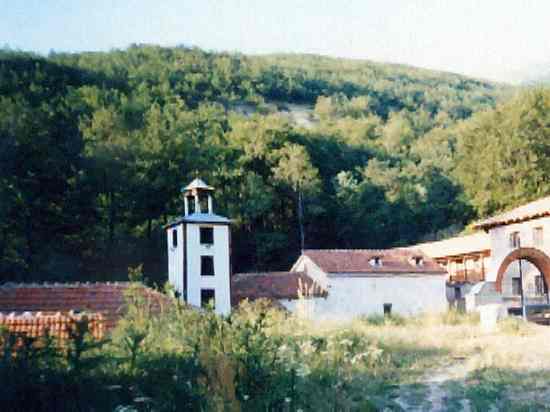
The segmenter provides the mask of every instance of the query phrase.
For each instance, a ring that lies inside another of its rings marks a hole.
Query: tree
[[[290,186],[297,195],[298,219],[301,250],[304,250],[305,238],[303,219],[303,197],[312,194],[318,189],[319,185],[318,171],[311,163],[309,155],[303,146],[295,144],[287,144],[277,152],[278,160],[277,164],[273,170],[275,178]]]

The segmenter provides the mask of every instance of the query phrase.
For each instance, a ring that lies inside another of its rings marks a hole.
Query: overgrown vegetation
[[[261,302],[254,304],[243,303],[238,312],[227,318],[222,318],[209,311],[201,312],[177,306],[158,317],[151,316],[146,306],[130,289],[128,314],[119,324],[108,342],[94,342],[87,339],[83,327],[75,328],[67,345],[57,347],[53,340],[34,341],[5,332],[2,336],[3,355],[0,366],[1,405],[13,405],[13,410],[123,410],[144,410],[167,411],[178,410],[257,411],[374,410],[393,405],[391,392],[404,377],[417,374],[439,354],[438,350],[422,350],[372,336],[367,327],[351,326],[321,330],[308,322],[298,320]]]
[[[440,392],[448,411],[462,411],[466,401],[474,411],[484,411],[494,407],[507,410],[544,410],[550,398],[550,392],[547,387],[549,356],[547,328],[527,324],[515,332],[505,326],[505,332],[483,334],[475,316],[453,313],[412,318],[367,318],[345,323],[316,323],[295,318],[260,301],[253,304],[246,302],[228,318],[222,318],[209,311],[192,310],[178,304],[159,315],[150,314],[147,306],[131,288],[128,293],[129,311],[107,341],[93,341],[87,336],[84,324],[76,326],[68,341],[62,344],[50,339],[35,340],[5,332],[1,334],[0,383],[0,403],[6,411],[84,411],[101,410],[134,411],[342,411],[407,410],[414,407],[430,411],[435,393]],[[435,386],[429,379],[449,369],[448,376]],[[461,373],[451,373],[459,366]]]
[[[390,247],[456,232],[477,213],[518,202],[518,195],[484,207],[469,184],[464,197],[462,186],[478,171],[468,163],[468,149],[454,125],[481,111],[492,109],[509,90],[501,86],[459,76],[402,66],[301,55],[249,56],[206,52],[196,49],[135,46],[125,50],[102,53],[52,54],[46,58],[7,50],[0,52],[0,272],[5,280],[59,280],[123,278],[127,267],[143,261],[152,281],[165,282],[165,266],[163,224],[182,210],[179,188],[198,174],[217,189],[216,211],[233,218],[233,265],[240,271],[259,269],[286,269],[299,252],[302,237],[307,248],[346,247]],[[305,123],[292,122],[292,109],[305,115]],[[454,173],[457,160],[465,158],[459,174]],[[512,187],[514,173],[508,170],[507,187]]]

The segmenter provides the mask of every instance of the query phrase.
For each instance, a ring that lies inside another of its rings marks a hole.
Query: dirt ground
[[[400,385],[394,394],[397,407],[390,410],[422,411],[550,411],[550,327],[524,323],[518,320],[510,319],[499,325],[498,329],[492,333],[483,333],[478,325],[436,326],[422,330],[420,334],[403,338],[412,340],[421,345],[431,345],[448,350],[448,354],[441,357],[432,368],[428,367],[420,378]]]

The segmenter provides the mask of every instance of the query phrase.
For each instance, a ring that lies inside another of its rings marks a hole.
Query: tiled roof
[[[368,249],[353,249],[343,250],[339,249],[325,250],[305,250],[302,254],[313,261],[321,270],[328,274],[362,274],[366,275],[385,274],[443,274],[447,272],[433,260],[418,250],[401,248],[374,250]],[[378,265],[373,264],[374,258],[379,258],[380,264]],[[414,258],[422,258],[421,264],[416,264]]]
[[[550,216],[550,196],[534,201],[500,214],[476,223],[475,222],[474,228],[487,230],[493,227],[515,223],[546,216]]]
[[[300,285],[305,288],[312,290],[314,296],[325,296],[326,292],[321,289],[318,285],[314,284],[313,280],[302,272],[264,272],[262,273],[247,273],[235,274],[231,280],[231,296],[232,304],[236,305],[241,301],[245,299],[254,300],[264,298],[272,300],[287,299],[297,299]]]
[[[105,329],[110,331],[115,325],[117,320],[124,314],[126,298],[125,293],[131,284],[127,282],[107,283],[76,283],[64,284],[60,283],[48,284],[6,284],[0,285],[0,312],[7,314],[14,312],[67,312],[71,311],[97,313],[103,316]],[[159,312],[170,304],[170,299],[161,293],[147,287],[140,285],[136,289],[150,307],[153,312]]]
[[[481,231],[471,235],[456,237],[444,240],[423,243],[410,246],[410,249],[416,249],[420,250],[431,258],[438,258],[463,255],[479,252],[491,251],[489,234]]]
[[[13,312],[7,315],[0,313],[0,325],[12,333],[35,338],[47,335],[61,339],[65,339],[69,338],[71,329],[74,330],[76,322],[83,321],[87,323],[88,330],[94,338],[99,339],[103,337],[104,333],[104,320],[102,314],[96,313],[76,314],[72,312],[67,313],[39,312],[31,312],[17,313]]]

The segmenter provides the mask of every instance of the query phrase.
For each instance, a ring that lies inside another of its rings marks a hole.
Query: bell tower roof
[[[204,181],[199,178],[195,178],[190,184],[183,188],[182,187],[182,192],[187,193],[192,193],[202,191],[214,191],[214,188],[206,184]]]

